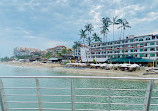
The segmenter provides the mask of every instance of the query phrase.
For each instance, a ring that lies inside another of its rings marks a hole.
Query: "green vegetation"
[[[25,55],[21,56],[16,56],[16,58],[21,59],[27,59],[33,56],[31,55]]]
[[[127,28],[131,28],[131,26],[129,26],[129,22],[125,19],[121,19],[116,16],[112,18],[112,21],[109,17],[105,17],[104,19],[104,16],[101,20],[100,34],[103,35],[103,40],[101,40],[101,39],[98,35],[98,34],[94,32],[92,35],[92,33],[94,30],[93,25],[90,23],[86,24],[83,29],[80,30],[80,38],[82,41],[83,42],[78,41],[74,42],[73,48],[75,49],[80,46],[81,46],[81,43],[85,44],[83,45],[88,45],[88,46],[94,42],[96,43],[99,42],[105,42],[105,37],[106,39],[106,43],[107,41],[107,35],[109,31],[110,33],[109,28],[112,24],[113,30],[113,41],[115,36],[115,35],[114,31],[115,33],[115,25],[119,25],[118,29],[120,29],[121,33],[121,38],[123,37],[124,40],[124,35],[125,31]],[[86,39],[86,44],[85,42]]]
[[[157,60],[153,61],[155,62],[154,65],[154,67],[157,67]]]
[[[81,46],[81,42],[79,41],[75,41],[73,47],[73,49],[77,49],[76,48]]]
[[[96,63],[95,59],[93,59],[93,63]]]
[[[2,62],[6,62],[10,60],[10,58],[8,57],[3,57],[5,58],[1,58],[1,60]]]

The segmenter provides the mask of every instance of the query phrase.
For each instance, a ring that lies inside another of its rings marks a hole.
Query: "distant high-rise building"
[[[14,48],[14,56],[18,56],[31,55],[37,55],[41,54],[42,53],[40,52],[45,53],[43,52],[39,49],[31,48],[21,47],[18,47]]]

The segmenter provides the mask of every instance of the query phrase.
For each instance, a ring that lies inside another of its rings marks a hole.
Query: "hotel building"
[[[56,56],[57,54],[62,53],[62,50],[67,48],[65,47],[67,46],[58,46],[51,48],[47,49],[47,52],[51,52],[52,54],[52,56]]]
[[[158,58],[158,35],[146,35],[144,36],[136,36],[138,37],[130,36],[125,38],[127,39],[122,40],[110,41],[106,43],[105,42],[101,43],[94,43],[89,46],[89,51],[87,51],[87,59],[91,61],[91,60],[95,59],[99,59],[103,62],[105,61],[105,57],[107,59],[118,57],[125,57],[127,56],[140,57],[148,59],[150,59],[154,60]]]

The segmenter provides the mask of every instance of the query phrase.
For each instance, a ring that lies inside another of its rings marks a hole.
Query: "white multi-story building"
[[[76,58],[81,57],[81,47],[75,47],[77,48],[73,49],[73,53],[74,57],[78,57]]]
[[[89,47],[89,51],[85,52],[87,53],[87,58],[90,59],[100,59],[100,61],[105,61],[105,59],[108,59],[118,57],[128,57],[126,56],[140,57],[148,59],[154,59],[152,60],[158,59],[158,35],[144,35],[146,36],[141,36],[133,37],[135,36],[130,37],[126,37],[126,39],[122,40],[111,41],[106,43],[95,43],[90,45]]]

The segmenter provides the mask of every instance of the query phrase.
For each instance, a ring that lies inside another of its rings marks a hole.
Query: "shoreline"
[[[32,62],[23,63],[21,62],[1,62],[1,64],[5,64],[8,65],[24,67],[37,68],[45,68],[52,69],[56,72],[62,72],[62,73],[78,75],[85,76],[99,76],[116,77],[134,77],[151,78],[157,78],[158,76],[158,75],[154,74],[150,75],[142,75],[145,73],[145,69],[142,69],[138,71],[130,72],[123,71],[117,70],[115,70],[111,69],[113,70],[98,69],[94,69],[86,68],[84,69],[80,68],[82,69],[76,68],[66,68],[62,65],[55,63],[48,63]]]

